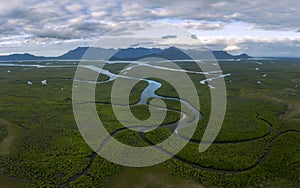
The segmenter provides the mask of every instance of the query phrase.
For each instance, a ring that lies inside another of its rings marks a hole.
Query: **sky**
[[[105,40],[109,47],[118,48],[119,43],[111,40],[124,35],[136,37],[140,33],[155,35],[165,40],[169,40],[175,43],[180,42],[175,34],[166,30],[159,34],[148,29],[154,25],[163,27],[167,25],[188,31],[191,37],[198,40],[212,50],[224,50],[234,54],[246,53],[255,57],[277,56],[284,57],[300,57],[300,2],[293,0],[276,1],[266,0],[253,1],[245,0],[230,0],[226,1],[214,0],[187,0],[183,1],[175,0],[170,1],[152,0],[129,1],[125,0],[75,0],[71,1],[61,0],[11,0],[8,2],[0,0],[0,55],[16,53],[30,53],[35,55],[54,56],[60,55],[79,46],[90,46],[101,37],[111,35],[109,40]]]

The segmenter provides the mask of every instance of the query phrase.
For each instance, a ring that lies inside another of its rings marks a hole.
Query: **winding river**
[[[265,161],[269,154],[271,150],[274,141],[280,136],[286,133],[291,132],[295,132],[299,133],[300,131],[296,130],[289,130],[277,133],[276,135],[272,136],[270,142],[269,140],[269,145],[258,161],[252,165],[244,169],[236,170],[226,170],[203,166],[203,165],[191,162],[179,157],[176,155],[173,156],[173,158],[199,169],[210,171],[218,173],[227,173],[232,174],[250,171],[251,170],[257,167]],[[145,104],[147,100],[152,97],[157,98],[162,98],[170,100],[176,100],[181,102],[191,110],[194,115],[201,117],[201,113],[185,100],[175,98],[171,98],[157,95],[155,91],[161,87],[161,83],[153,80],[144,80],[148,82],[148,86],[143,90],[139,104]],[[267,120],[257,114],[256,118],[264,122],[269,127],[269,131],[265,134],[261,136],[253,138],[243,140],[239,141],[230,141],[220,142],[216,141],[212,144],[235,144],[248,142],[265,138],[272,135],[273,131],[273,125]],[[97,152],[93,152],[89,157],[90,161],[89,165],[81,172],[75,175],[63,184],[62,183],[61,187],[65,187],[71,182],[75,180],[82,175],[85,175],[88,171],[97,155]],[[171,129],[177,136],[183,139],[188,139],[176,133],[176,129],[177,123],[173,123],[166,125],[160,125],[160,127],[167,127]],[[185,126],[191,123],[194,120],[188,121],[188,114],[175,110],[173,110],[182,113],[180,120],[185,120]],[[121,132],[128,129],[127,127],[123,127],[116,130],[112,133],[110,137],[112,137]],[[141,132],[140,135],[145,142],[149,145],[154,145],[153,143],[146,139],[143,132]],[[113,74],[114,78],[111,77],[111,73],[105,75],[110,77],[109,81],[114,79],[119,75],[114,75]],[[200,141],[191,139],[188,140],[192,143],[200,144]],[[166,151],[161,148],[155,147],[159,150],[167,154],[172,155]],[[230,74],[225,74],[227,75],[222,75],[211,79],[217,79],[221,77],[230,76]],[[203,84],[208,80],[203,80],[201,84]],[[98,73],[104,73],[106,72],[101,72],[99,68]],[[138,79],[136,78],[128,78],[131,79]],[[98,150],[101,150],[101,145]],[[85,68],[91,68],[90,66]],[[175,69],[171,71],[176,71]],[[106,102],[102,104],[107,104]],[[117,105],[116,103],[112,105]]]
[[[180,121],[184,122],[183,126],[187,126],[195,120],[199,121],[196,117],[201,117],[201,113],[192,105],[186,101],[182,99],[166,97],[158,95],[155,92],[163,85],[159,82],[154,80],[137,78],[122,76],[114,74],[107,70],[98,67],[92,66],[84,66],[84,68],[103,74],[109,77],[109,79],[105,81],[96,83],[101,83],[108,82],[112,81],[119,77],[130,79],[134,79],[143,80],[148,82],[148,84],[141,94],[140,102],[137,104],[147,104],[147,100],[150,98],[158,98],[172,100],[176,100],[180,102],[188,108],[191,112],[194,117],[195,118],[189,119],[190,114],[181,111],[173,110],[181,113]],[[186,160],[175,155],[173,158],[179,160],[196,168],[219,173],[239,173],[248,171],[253,169],[257,167],[266,160],[271,150],[273,143],[277,138],[286,133],[291,132],[295,132],[299,133],[300,131],[296,130],[287,130],[273,135],[273,127],[271,123],[267,120],[261,117],[257,114],[256,118],[266,123],[270,127],[269,132],[259,137],[238,141],[215,142],[212,144],[231,144],[247,142],[251,141],[265,138],[271,135],[270,139],[269,144],[265,152],[257,162],[247,168],[239,170],[226,170],[207,167]],[[80,172],[71,177],[64,183],[59,187],[65,187],[69,185],[69,183],[75,180],[81,176],[87,174],[88,171],[93,163],[94,160],[98,154],[94,152],[88,157],[90,161],[88,165]],[[1,66],[17,66],[26,67],[26,66],[39,68],[44,67],[53,67],[55,66],[35,65],[6,64],[0,65]],[[183,139],[188,139],[178,135],[176,129],[177,123],[172,123],[167,125],[160,125],[160,127],[166,127],[170,128],[173,132]],[[115,135],[129,128],[124,127],[116,130],[106,139],[108,140]],[[150,141],[145,138],[144,133],[140,133],[143,140],[150,145],[154,145]],[[195,143],[201,143],[197,140],[190,139],[190,142]],[[199,72],[191,72],[198,74],[209,74],[211,73]],[[157,149],[168,154],[168,151],[164,151],[163,149],[157,147]],[[200,84],[204,84],[208,80],[203,80]],[[57,66],[60,67],[74,67],[72,66]],[[173,70],[173,69],[169,71],[182,71],[180,70]],[[161,68],[158,66],[153,66],[155,68]],[[212,79],[218,79],[220,76],[217,77]],[[230,74],[222,76],[230,76]],[[98,150],[101,150],[101,146],[100,146]],[[140,66],[139,64],[134,66]],[[146,66],[152,66],[150,64]],[[80,82],[82,80],[76,80]],[[112,105],[118,105],[117,103]],[[143,126],[140,127],[143,128]]]

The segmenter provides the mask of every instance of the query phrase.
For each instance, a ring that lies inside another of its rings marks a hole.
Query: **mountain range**
[[[191,57],[198,59],[212,58],[211,54],[215,56],[216,59],[247,59],[252,58],[246,54],[236,55],[232,55],[224,51],[210,51],[211,53],[206,52],[208,51],[190,50],[185,50],[177,48],[172,46],[168,48],[163,49],[159,48],[143,48],[141,47],[137,48],[115,49],[110,48],[110,49],[99,48],[89,47],[79,47],[73,50],[71,50],[61,56],[53,57],[36,56],[27,53],[23,54],[13,54],[4,56],[0,56],[0,61],[12,61],[35,60],[78,60],[82,59],[93,60],[99,60],[108,59],[112,61],[133,61],[145,58],[149,58],[151,57],[164,59],[169,60],[186,60],[191,59]]]

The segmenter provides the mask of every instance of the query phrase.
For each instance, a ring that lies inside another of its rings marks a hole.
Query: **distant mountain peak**
[[[113,55],[110,59],[111,60],[120,60],[124,59],[131,60],[136,60],[142,58],[140,57],[148,56],[160,53],[162,50],[158,48],[149,48],[140,47],[136,48],[132,48],[120,49],[114,54]]]
[[[171,60],[179,60],[192,59],[189,55],[193,54],[192,57],[201,59],[204,55],[203,51],[195,50],[185,50],[178,48],[174,46],[169,47],[164,49],[158,48],[147,48],[141,47],[133,48],[133,47],[122,49],[107,49],[95,47],[78,47],[60,56],[56,57],[49,57],[35,56],[31,54],[27,53],[21,54],[13,54],[5,56],[0,56],[0,61],[4,61],[37,60],[47,60],[51,59],[62,60],[66,59],[71,60],[89,59],[92,60],[126,60],[131,61],[138,60],[143,58],[154,57]],[[211,51],[211,55],[208,57],[212,58],[213,56],[217,59],[247,59],[251,57],[244,53],[239,55],[232,55],[225,51]]]

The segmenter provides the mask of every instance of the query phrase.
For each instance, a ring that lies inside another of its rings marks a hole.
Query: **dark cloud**
[[[55,12],[50,11],[48,10],[35,8],[31,8],[29,9],[15,9],[8,13],[9,14],[5,15],[11,19],[15,19],[24,21],[28,23],[34,23],[42,21],[50,20],[56,17],[60,17],[61,15]]]
[[[198,35],[192,34],[191,37],[193,39],[198,39],[197,36]]]
[[[78,30],[89,31],[93,31],[97,30],[98,26],[98,24],[94,22],[84,22],[82,23],[81,23],[75,26],[74,29]]]
[[[136,43],[129,46],[132,47],[137,47],[150,46],[152,45],[152,47],[154,43],[155,44],[154,42],[139,42],[141,43]]]
[[[36,37],[41,38],[49,38],[62,39],[64,40],[65,39],[67,40],[72,39],[77,37],[72,33],[69,31],[50,30],[49,30],[37,30],[35,33]]]
[[[178,37],[175,35],[165,35],[167,36],[163,36],[160,38],[165,39],[173,39]]]

